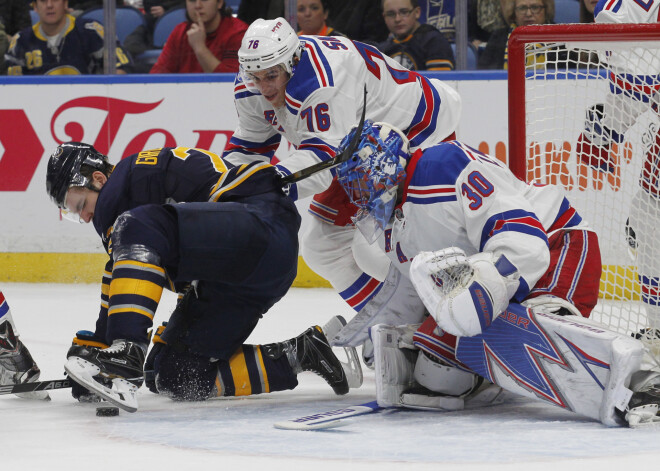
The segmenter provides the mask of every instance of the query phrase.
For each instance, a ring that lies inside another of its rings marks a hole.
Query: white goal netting
[[[660,143],[658,110],[660,83],[660,25],[554,25],[530,28],[509,45],[510,165],[516,174],[527,181],[555,184],[565,187],[568,199],[599,236],[603,267],[599,303],[591,317],[624,334],[641,336],[656,356],[660,359],[660,340],[653,329],[660,329],[660,201],[659,167]]]

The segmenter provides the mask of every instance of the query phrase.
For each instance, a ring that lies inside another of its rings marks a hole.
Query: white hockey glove
[[[473,336],[482,333],[508,305],[510,299],[519,287],[519,276],[517,270],[503,255],[495,260],[492,253],[486,252],[467,257],[461,249],[453,247],[433,252],[421,252],[415,256],[410,268],[410,277],[420,297],[429,312],[443,330],[457,336]]]

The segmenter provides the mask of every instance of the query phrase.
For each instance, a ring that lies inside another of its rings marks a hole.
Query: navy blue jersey
[[[419,4],[421,11],[419,21],[424,24],[428,24],[436,28],[449,40],[454,41],[455,33],[455,0],[421,0]]]
[[[104,46],[103,27],[100,23],[90,20],[78,20],[71,15],[67,15],[67,24],[59,37],[49,38],[44,33],[40,22],[19,32],[11,41],[9,49],[5,55],[8,75],[68,75],[95,74],[103,72],[103,52]],[[117,43],[116,53],[117,59],[117,68],[126,68],[132,63],[129,57]]]
[[[127,211],[146,204],[159,204],[183,202],[234,201],[242,197],[270,192],[281,192],[281,183],[278,187],[276,169],[269,164],[256,163],[234,166],[225,162],[220,156],[204,150],[183,147],[167,148],[146,150],[126,158],[119,162],[100,192],[93,217],[93,224],[107,251],[111,252],[109,245],[113,225],[118,216]]]
[[[284,194],[279,176],[272,165],[260,162],[234,166],[223,161],[218,155],[199,149],[177,147],[142,151],[119,162],[99,192],[92,222],[109,255],[102,283],[101,306],[95,335],[109,344],[113,339],[122,338],[145,343],[163,286],[178,292],[188,281],[199,280],[198,288],[214,294],[212,298],[206,297],[194,310],[211,323],[192,334],[188,341],[200,353],[219,358],[232,353],[245,339],[240,336],[288,290],[296,275],[300,218],[291,199]],[[112,254],[126,246],[146,246],[159,256],[159,262],[145,270],[143,263],[123,260],[115,264]],[[217,344],[216,328],[233,325],[236,343]],[[217,305],[223,305],[222,316],[217,313]],[[240,328],[239,321],[250,324]]]
[[[449,71],[454,69],[454,56],[449,42],[437,28],[427,24],[422,24],[414,33],[403,39],[397,39],[390,35],[387,41],[377,46],[381,51],[391,57],[405,67],[411,70]]]

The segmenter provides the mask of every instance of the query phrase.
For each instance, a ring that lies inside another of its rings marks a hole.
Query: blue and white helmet
[[[241,47],[238,52],[239,68],[239,75],[249,88],[254,88],[249,77],[251,73],[266,70],[280,64],[289,75],[293,75],[296,62],[295,58],[302,54],[302,44],[298,36],[291,26],[285,19],[280,17],[272,20],[257,19],[250,25],[242,39]]]
[[[337,168],[338,181],[347,193],[352,203],[360,208],[353,220],[369,243],[373,243],[382,232],[391,218],[396,203],[398,186],[405,180],[405,167],[410,156],[408,140],[402,131],[391,125],[385,123],[366,120],[362,129],[361,140],[352,156]],[[338,150],[340,152],[347,147],[357,129],[355,127],[342,141]]]

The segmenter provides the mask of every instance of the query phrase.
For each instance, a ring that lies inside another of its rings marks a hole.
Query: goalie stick
[[[341,419],[344,419],[380,411],[384,408],[378,406],[377,401],[373,401],[367,403],[310,415],[275,423],[274,427],[279,429],[290,430],[320,430],[338,427],[348,424]]]
[[[9,394],[26,393],[30,392],[51,390],[58,389],[70,388],[72,385],[68,378],[63,379],[42,381],[20,384],[0,385],[0,395]]]
[[[358,146],[361,136],[361,131],[364,124],[366,111],[366,97],[367,95],[366,84],[364,88],[362,115],[354,136],[344,151],[338,154],[332,159],[324,161],[318,163],[295,172],[282,178],[282,184],[283,186],[300,181],[318,172],[337,166],[348,160]]]

